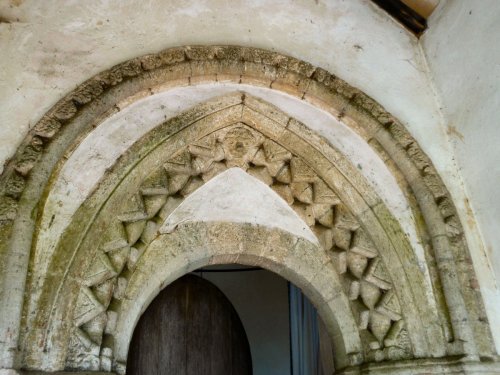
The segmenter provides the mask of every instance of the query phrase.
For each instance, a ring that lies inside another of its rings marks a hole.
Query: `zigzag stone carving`
[[[316,235],[323,249],[328,253],[340,274],[354,314],[357,318],[365,350],[366,359],[376,361],[407,358],[411,356],[411,346],[401,314],[400,304],[393,290],[392,283],[374,245],[355,218],[332,190],[303,160],[254,129],[241,122],[215,132],[183,147],[159,169],[153,172],[144,181],[132,200],[124,203],[124,210],[115,218],[122,227],[121,235],[113,240],[99,244],[99,250],[81,283],[81,288],[73,321],[75,329],[71,339],[67,361],[68,368],[125,372],[125,364],[113,363],[113,339],[118,310],[130,277],[138,261],[158,232],[159,228],[173,210],[190,194],[216,175],[231,167],[238,167],[265,183],[287,202]]]

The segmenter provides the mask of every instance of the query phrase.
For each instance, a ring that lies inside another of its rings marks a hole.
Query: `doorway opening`
[[[167,286],[151,304],[141,318],[135,332],[130,348],[127,373],[131,374],[132,369],[131,358],[135,358],[131,350],[141,350],[137,345],[138,330],[145,329],[144,319],[155,319],[150,317],[150,310],[158,305],[158,299],[166,300],[165,294],[179,293],[179,287],[174,287],[181,280],[194,277],[197,284],[199,280],[208,283],[218,290],[236,315],[236,323],[225,323],[221,321],[231,314],[222,313],[220,306],[216,308],[216,302],[206,300],[207,307],[194,307],[204,298],[191,295],[189,301],[177,298],[178,302],[198,311],[195,315],[187,313],[191,320],[187,325],[206,328],[208,332],[202,335],[203,339],[192,337],[182,338],[172,335],[166,338],[167,343],[175,339],[179,342],[167,344],[168,350],[178,350],[177,355],[190,355],[175,347],[186,344],[189,352],[189,339],[199,343],[195,350],[203,352],[200,341],[205,340],[205,346],[214,340],[214,330],[232,326],[236,331],[225,335],[236,337],[231,343],[232,349],[223,349],[226,344],[220,342],[215,345],[232,357],[237,357],[240,362],[250,361],[250,363],[232,363],[224,373],[248,373],[256,375],[321,375],[334,373],[333,350],[327,331],[316,310],[300,289],[280,276],[262,268],[230,264],[203,267],[184,276]],[[208,363],[202,373],[210,374],[217,373],[210,370],[210,362],[218,359],[210,358],[210,350],[203,355]],[[155,354],[162,361],[169,360],[160,354]],[[171,320],[168,325],[178,332]],[[156,317],[157,325],[161,324],[161,318]],[[150,362],[156,356],[148,354]],[[244,353],[247,349],[244,345],[248,345],[248,356]],[[148,329],[154,329],[154,325],[149,324]],[[206,295],[211,292],[198,290]],[[231,361],[223,355],[227,364]],[[179,374],[180,369],[176,369],[173,373]],[[242,332],[238,331],[240,323]],[[144,335],[150,339],[150,334]],[[188,370],[185,375],[191,375]],[[165,375],[170,372],[160,372]],[[158,363],[157,366],[166,366]]]

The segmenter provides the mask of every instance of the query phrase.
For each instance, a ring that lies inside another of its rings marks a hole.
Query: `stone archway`
[[[473,359],[491,352],[491,340],[477,291],[469,287],[470,269],[466,247],[452,201],[428,159],[400,124],[373,101],[334,76],[298,60],[250,48],[228,47],[185,47],[129,61],[89,81],[65,99],[41,120],[3,175],[2,215],[6,264],[18,263],[27,270],[27,256],[31,258],[23,320],[19,311],[23,303],[13,291],[25,282],[22,276],[6,277],[7,293],[2,298],[14,297],[9,315],[21,328],[21,367],[58,371],[64,368],[123,371],[121,364],[126,345],[121,327],[117,332],[113,322],[132,322],[138,316],[123,317],[121,294],[138,275],[135,268],[154,241],[168,233],[158,234],[158,216],[174,200],[182,200],[223,170],[236,165],[267,184],[289,204],[313,231],[342,285],[343,321],[351,322],[337,341],[339,368],[377,361],[466,355]],[[63,179],[66,162],[77,154],[95,127],[149,96],[179,86],[195,85],[205,82],[228,82],[268,87],[299,98],[333,115],[365,141],[364,145],[383,161],[407,199],[416,218],[412,224],[419,240],[412,243],[403,223],[348,157],[304,124],[275,107],[245,94],[228,95],[199,105],[165,122],[153,123],[147,132],[137,133],[88,189],[68,217],[56,206],[62,190],[56,188]],[[310,295],[321,294],[325,287],[310,288]],[[333,311],[323,313],[334,327]],[[37,201],[40,213],[30,216]],[[308,279],[295,270],[291,277]],[[142,307],[149,297],[142,295]]]
[[[337,363],[341,367],[346,367],[345,360],[355,363],[360,360],[358,353],[362,350],[356,322],[350,313],[348,299],[343,291],[341,283],[328,257],[321,253],[321,248],[305,240],[278,229],[271,230],[265,227],[239,223],[192,223],[181,226],[169,236],[163,236],[152,244],[147,256],[141,262],[141,266],[150,269],[158,278],[151,278],[144,274],[138,273],[130,282],[128,300],[120,312],[117,324],[118,335],[115,339],[116,360],[119,364],[126,359],[128,345],[137,319],[142,311],[163,287],[183,275],[197,268],[211,264],[233,263],[259,266],[275,273],[300,286],[317,307],[320,314],[328,326],[330,335],[335,342]],[[175,250],[165,253],[165,246],[172,250],[173,243]],[[156,257],[161,252],[165,257]],[[311,261],[304,261],[304,257],[308,257]],[[125,368],[117,368],[118,373]],[[313,259],[312,254],[319,255]]]
[[[417,307],[415,300],[421,300],[420,309],[430,306],[423,295],[412,294],[409,280],[402,283],[406,277],[400,273],[401,285],[394,285],[391,280],[402,268],[397,263],[392,242],[385,229],[379,225],[365,201],[335,170],[337,164],[324,159],[319,168],[306,158],[315,157],[319,164],[322,160],[301,137],[293,143],[302,157],[296,156],[283,146],[306,129],[297,122],[293,132],[287,129],[282,115],[273,107],[247,96],[237,94],[196,107],[188,115],[191,122],[169,121],[136,144],[132,156],[140,155],[138,163],[126,160],[122,171],[115,174],[124,176],[118,186],[102,184],[111,194],[96,189],[90,211],[79,210],[57,245],[50,269],[67,269],[59,292],[54,291],[52,281],[45,280],[46,288],[39,297],[46,305],[38,310],[36,320],[48,322],[41,331],[32,331],[29,342],[45,341],[61,348],[56,351],[62,353],[70,339],[67,367],[98,370],[103,359],[102,352],[113,353],[114,347],[107,344],[106,335],[113,336],[113,329],[107,325],[121,315],[122,297],[115,290],[124,290],[136,272],[136,262],[141,259],[158,233],[162,233],[161,223],[179,203],[221,172],[236,165],[268,185],[301,217],[305,226],[310,227],[318,238],[323,251],[330,252],[350,300],[351,318],[363,332],[363,348],[351,346],[337,361],[342,366],[358,364],[364,356],[403,357],[410,355],[410,345],[417,351],[429,351],[428,346],[440,341],[438,330],[433,341],[428,341],[410,329],[413,344],[396,342],[405,325],[399,322],[404,315],[413,322],[410,327],[423,327],[421,316],[412,309],[400,310],[399,297],[406,300],[405,306]],[[75,329],[59,325],[68,314],[74,316]],[[422,314],[427,320],[426,326],[437,324],[438,315]],[[173,124],[179,124],[173,136],[164,136]],[[275,132],[283,132],[282,137],[275,141],[270,138]],[[378,257],[379,251],[393,261],[387,263]],[[86,231],[82,231],[82,222],[92,222]],[[342,338],[349,343],[355,336],[348,335]],[[275,120],[260,113],[274,113]],[[56,272],[51,280],[62,278]],[[392,329],[391,339],[384,341]],[[68,249],[75,249],[64,257]],[[376,243],[383,244],[378,251]],[[61,304],[62,300],[74,303]],[[75,290],[80,290],[77,300]]]

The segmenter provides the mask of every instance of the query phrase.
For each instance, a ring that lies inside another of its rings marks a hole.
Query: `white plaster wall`
[[[173,232],[177,226],[187,222],[203,221],[208,222],[223,222],[246,223],[281,229],[303,238],[319,246],[318,239],[307,225],[278,194],[261,181],[251,176],[236,166],[223,172],[209,181],[186,198],[166,219],[158,231],[162,234]],[[259,210],[254,209],[259,206]]]
[[[416,39],[368,0],[300,0],[292,2],[288,0],[191,0],[81,1],[71,0],[17,1],[0,0],[0,16],[12,23],[0,23],[0,120],[2,135],[0,139],[0,161],[11,156],[25,133],[59,98],[89,77],[120,62],[143,54],[155,52],[169,47],[190,44],[234,44],[258,47],[274,50],[305,60],[329,70],[373,97],[408,125],[428,153],[439,160],[438,167],[449,174],[448,154],[442,152],[447,146],[433,94],[429,89],[425,67]]]
[[[500,218],[500,201],[498,197],[500,181],[500,129],[499,125],[500,93],[500,3],[496,0],[449,0],[443,2],[430,20],[430,28],[423,37],[422,44],[436,88],[441,99],[446,128],[463,181],[469,198],[457,202],[460,208],[467,213],[464,224],[469,230],[469,240],[475,246],[471,250],[482,290],[489,312],[489,319],[494,332],[498,350],[500,351],[500,293],[498,287],[500,276],[500,233],[498,229]],[[478,226],[484,242],[474,236],[477,231]]]

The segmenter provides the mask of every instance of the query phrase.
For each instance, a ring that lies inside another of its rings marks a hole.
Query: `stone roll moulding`
[[[182,275],[204,265],[222,263],[256,264],[279,274],[300,286],[315,304],[328,327],[335,349],[336,369],[342,371],[384,372],[391,366],[404,368],[410,359],[428,360],[426,370],[439,372],[451,357],[455,367],[460,356],[467,364],[495,358],[490,332],[461,226],[451,198],[429,159],[401,124],[373,100],[330,73],[293,58],[254,48],[227,46],[187,46],[132,59],[86,81],[52,108],[33,128],[1,175],[0,220],[1,291],[2,317],[0,324],[1,367],[51,371],[109,371],[124,373],[129,341],[138,318],[160,289]],[[249,86],[278,92],[327,113],[355,133],[391,173],[409,205],[417,241],[412,241],[406,228],[352,160],[321,135],[281,109],[244,91]],[[85,188],[66,180],[68,167],[81,153],[84,145],[113,119],[150,97],[182,87],[205,85],[233,87],[215,98],[202,98],[187,109],[135,131],[125,127],[109,148],[120,149],[101,172],[83,167],[78,172],[81,181],[96,179]],[[188,215],[198,193],[214,197],[212,186],[226,178],[228,192],[236,191],[239,179],[257,185],[277,208],[275,218],[246,219],[242,208],[224,207],[224,200],[214,202],[225,215]],[[73,203],[65,201],[64,194],[73,188],[78,193]],[[300,229],[292,230],[293,225],[278,225],[290,219]],[[62,216],[65,205],[75,207]],[[367,365],[383,361],[385,366]],[[419,257],[418,245],[425,250]]]

